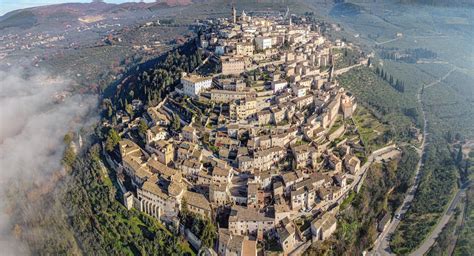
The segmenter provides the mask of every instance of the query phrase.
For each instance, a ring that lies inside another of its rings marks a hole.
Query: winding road
[[[419,151],[420,159],[416,166],[415,175],[415,182],[408,190],[406,195],[400,207],[396,210],[394,215],[395,217],[379,236],[374,244],[373,251],[369,254],[378,256],[381,255],[395,255],[391,252],[390,245],[390,239],[394,233],[400,222],[400,221],[409,209],[413,200],[421,179],[420,170],[424,163],[425,145],[426,147],[428,133],[427,132],[427,124],[426,111],[423,104],[422,99],[423,90],[439,83],[448,77],[453,72],[458,68],[454,67],[442,77],[425,86],[420,88],[417,93],[417,100],[421,107],[423,120],[423,137],[421,147],[420,145],[421,151]],[[437,225],[420,247],[410,255],[422,255],[427,252],[434,242],[436,237],[446,224],[448,220],[452,212],[450,209],[457,204],[459,196],[460,190],[451,203],[451,205]]]
[[[428,252],[435,242],[437,238],[443,229],[455,212],[456,207],[460,201],[460,200],[465,194],[465,192],[469,185],[469,183],[464,183],[450,202],[449,206],[442,216],[439,220],[437,224],[430,234],[417,249],[410,254],[410,255],[414,256],[419,255],[423,255]]]

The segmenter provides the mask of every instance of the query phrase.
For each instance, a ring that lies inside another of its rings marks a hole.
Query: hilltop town
[[[474,190],[472,184],[474,169],[474,80],[472,7],[453,8],[452,4],[438,6],[430,1],[357,1],[251,0],[241,1],[165,0],[110,3],[99,0],[48,4],[7,0],[0,7],[0,104],[6,115],[0,115],[0,123],[8,124],[0,142],[0,198],[2,255],[245,255],[471,255],[474,250]]]
[[[355,97],[339,85],[333,74],[333,49],[341,46],[341,41],[331,42],[322,35],[318,26],[302,17],[287,14],[279,16],[250,16],[243,11],[240,15],[233,7],[230,17],[201,21],[202,28],[198,36],[199,49],[205,53],[206,58],[197,69],[181,75],[181,83],[157,105],[145,107],[139,99],[131,102],[132,111],[144,114],[135,116],[119,111],[116,116],[118,123],[115,127],[120,135],[117,150],[108,154],[107,160],[116,171],[127,209],[135,208],[157,219],[171,229],[184,234],[190,243],[198,250],[203,244],[182,215],[209,221],[218,227],[217,236],[208,247],[221,255],[254,255],[274,242],[285,255],[302,253],[311,243],[327,239],[336,229],[338,207],[347,196],[361,184],[365,172],[373,159],[366,154],[352,116],[358,105]],[[143,130],[137,137],[136,130]]]

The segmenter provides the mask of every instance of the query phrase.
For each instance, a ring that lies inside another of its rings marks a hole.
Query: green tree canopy
[[[141,119],[139,123],[138,129],[140,134],[145,135],[147,130],[148,130],[148,126],[144,119]]]
[[[115,146],[119,143],[120,139],[120,137],[116,130],[112,128],[112,129],[109,130],[106,141],[106,150],[110,152],[114,150]]]

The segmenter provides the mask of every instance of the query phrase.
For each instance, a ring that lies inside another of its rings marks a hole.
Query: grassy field
[[[383,147],[387,141],[384,140],[384,134],[389,128],[380,122],[372,113],[362,106],[359,106],[353,118],[361,139],[368,151],[371,152],[378,149]]]

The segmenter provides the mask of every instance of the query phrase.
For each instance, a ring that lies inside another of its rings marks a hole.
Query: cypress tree
[[[459,166],[460,165],[463,159],[462,147],[460,145],[459,150],[456,158],[456,162]]]

